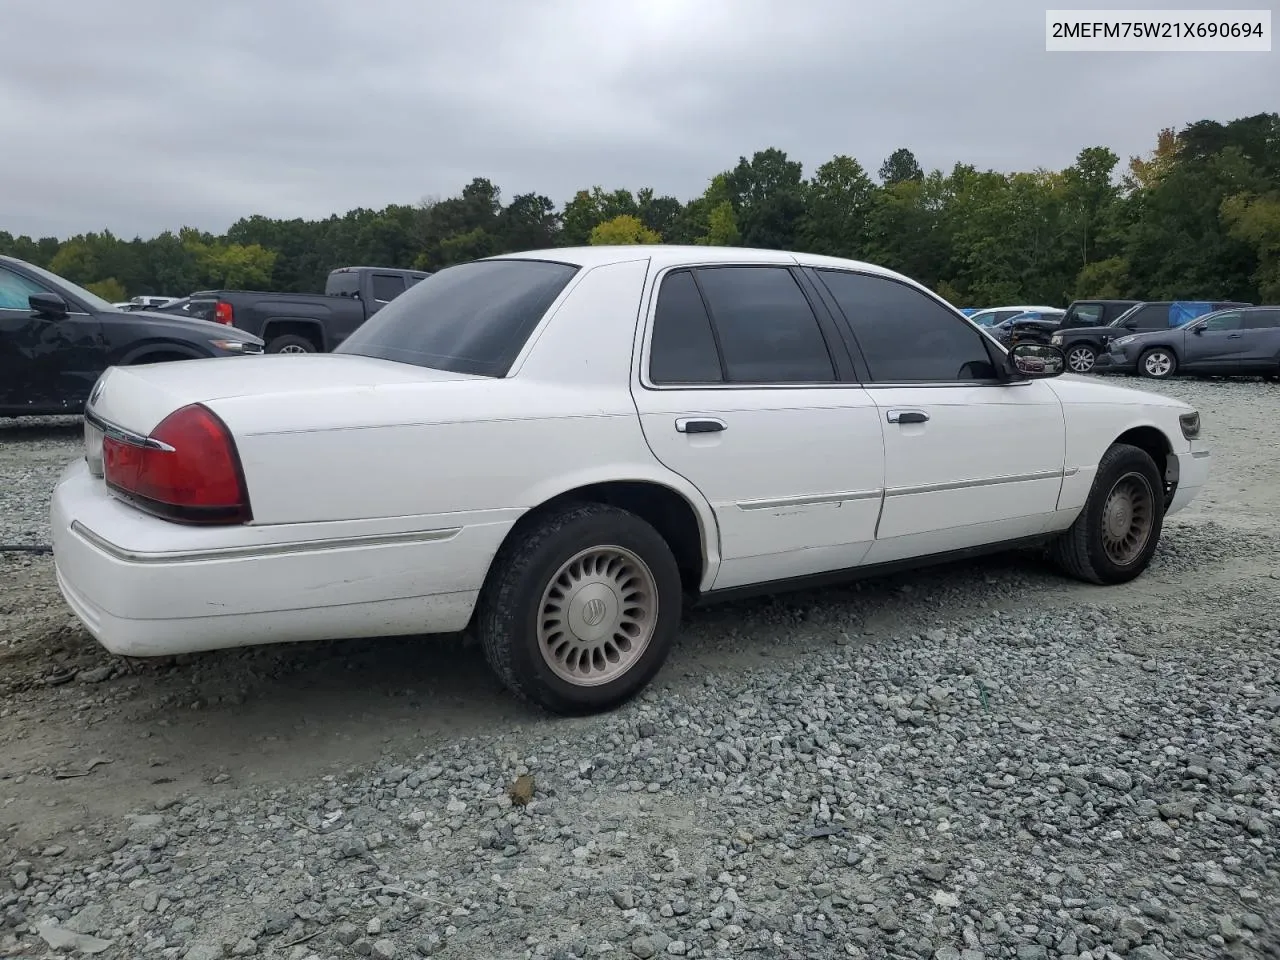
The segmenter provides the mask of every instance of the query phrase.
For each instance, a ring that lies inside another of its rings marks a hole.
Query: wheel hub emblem
[[[590,600],[584,605],[582,612],[583,621],[587,626],[594,627],[600,624],[604,619],[607,613],[607,608],[605,602],[601,599],[597,597]]]

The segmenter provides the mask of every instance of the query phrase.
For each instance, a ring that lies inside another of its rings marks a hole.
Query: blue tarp
[[[1197,318],[1214,311],[1212,302],[1188,301],[1178,301],[1172,303],[1169,309],[1169,326],[1176,327],[1188,323]]]

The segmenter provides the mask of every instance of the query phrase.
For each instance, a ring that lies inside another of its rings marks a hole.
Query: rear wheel
[[[1050,557],[1064,572],[1078,579],[1098,584],[1119,584],[1134,579],[1145,570],[1158,545],[1164,514],[1164,487],[1157,464],[1147,452],[1131,445],[1118,443],[1109,448],[1103,457],[1084,508],[1074,524],[1050,545]]]
[[[1090,346],[1086,344],[1077,344],[1071,346],[1066,353],[1067,368],[1074,373],[1086,373],[1092,370],[1096,362],[1097,352]]]
[[[311,341],[302,336],[287,334],[275,338],[268,342],[264,352],[271,353],[295,354],[316,352],[316,347]]]
[[[1162,347],[1155,347],[1144,352],[1139,359],[1138,370],[1143,376],[1158,379],[1165,379],[1173,376],[1178,367],[1178,360],[1169,349]]]
[[[628,511],[596,503],[582,503],[550,511],[500,549],[478,604],[476,627],[489,664],[509,690],[551,712],[569,715],[602,712],[624,703],[646,686],[665,661],[681,619],[682,591],[679,571],[671,548],[650,524]]]

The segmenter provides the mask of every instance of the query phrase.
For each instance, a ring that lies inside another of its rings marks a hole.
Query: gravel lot
[[[1280,634],[1280,387],[1259,382],[1178,381],[1156,387],[1198,405],[1216,457],[1211,487],[1170,523],[1151,571],[1125,588],[1096,589],[1061,580],[1032,554],[695,612],[656,687],[615,715],[553,721],[510,702],[473,648],[418,639],[313,644],[129,663],[107,656],[77,626],[58,596],[46,555],[0,554],[0,956],[42,957],[63,949],[113,958],[619,957],[1133,958],[1280,957]],[[0,543],[45,543],[48,488],[80,443],[77,422],[0,423]]]

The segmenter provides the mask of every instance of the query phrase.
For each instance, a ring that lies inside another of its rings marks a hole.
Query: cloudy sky
[[[1222,121],[1278,108],[1280,51],[1250,54],[1045,53],[1043,5],[1019,0],[482,0],[17,0],[5,5],[0,85],[0,231],[61,236],[105,227],[128,237],[191,225],[219,232],[243,214],[308,217],[456,193],[474,176],[487,176],[509,196],[535,190],[561,203],[582,186],[650,186],[686,199],[740,156],[774,144],[805,163],[806,173],[836,153],[854,155],[873,173],[895,146],[909,145],[927,169],[962,161],[1002,170],[1066,166],[1084,145],[1107,144],[1124,158],[1151,149],[1158,129],[1209,117]],[[1147,7],[1094,0],[1078,7]],[[1251,6],[1198,0],[1198,8]]]

